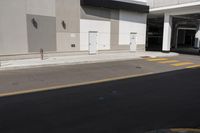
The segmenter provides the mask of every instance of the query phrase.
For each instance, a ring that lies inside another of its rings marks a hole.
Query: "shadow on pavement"
[[[180,54],[193,55],[200,55],[200,49],[172,49],[172,52],[175,52]]]

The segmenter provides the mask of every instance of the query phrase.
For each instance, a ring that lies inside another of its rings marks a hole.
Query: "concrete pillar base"
[[[162,51],[162,53],[170,53],[170,51]]]
[[[172,18],[169,14],[165,14],[164,23],[163,38],[163,45],[162,50],[165,51],[170,51],[171,47],[171,41],[172,27]]]
[[[195,36],[195,48],[200,48],[200,26],[199,24],[199,28]]]

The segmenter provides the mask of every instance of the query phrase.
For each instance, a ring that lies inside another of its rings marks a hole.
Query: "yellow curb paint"
[[[153,58],[151,59],[147,59],[147,61],[165,61],[169,59],[167,58]]]
[[[200,65],[194,65],[192,66],[191,66],[185,67],[189,69],[196,68],[200,68]]]
[[[200,133],[200,129],[186,128],[179,128],[175,129],[169,129],[173,132],[184,132],[182,131],[187,132],[185,131],[190,132],[199,132]]]
[[[60,85],[56,86],[56,85],[54,86],[42,88],[36,88],[28,90],[18,91],[13,92],[5,93],[0,94],[0,97],[14,96],[17,95],[28,94],[32,93],[41,92],[55,90],[64,89],[74,87],[86,85],[96,84],[101,83],[113,81],[121,80],[125,79],[138,77],[150,75],[155,73],[149,72],[149,73],[139,74],[125,76],[117,77],[109,78],[101,80],[91,81],[87,82],[79,83],[64,85]]]
[[[195,64],[191,62],[182,62],[183,63],[170,64],[173,66],[180,67],[178,66],[183,66]]]
[[[164,64],[175,63],[180,62],[177,60],[167,60],[169,61],[164,61],[158,63]]]

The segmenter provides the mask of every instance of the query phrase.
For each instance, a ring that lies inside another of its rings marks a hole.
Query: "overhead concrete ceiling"
[[[200,13],[196,13],[194,14],[180,15],[174,17],[184,18],[182,19],[187,19],[200,20]]]

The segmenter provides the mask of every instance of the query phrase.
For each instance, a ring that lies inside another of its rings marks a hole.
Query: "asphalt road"
[[[149,66],[147,67],[149,72],[154,70],[155,74],[144,76],[120,80],[94,84],[41,92],[4,97],[0,97],[0,132],[3,133],[80,133],[84,132],[89,133],[143,133],[150,130],[172,128],[195,128],[200,127],[200,80],[200,69],[179,69],[171,68],[167,65],[162,67],[159,64],[148,62]],[[20,74],[19,70],[18,72],[11,72],[7,75],[17,74],[16,73]],[[156,71],[159,67],[160,72]],[[147,71],[146,69],[141,71]]]
[[[177,70],[185,69],[185,66],[174,67],[168,64],[161,64],[157,62],[150,62],[144,59],[139,60],[117,61],[114,62],[100,63],[66,66],[46,67],[29,69],[9,71],[0,71],[0,96],[5,95],[12,93],[22,93],[25,91],[36,91],[42,88],[47,88],[47,89],[51,87],[56,88],[60,88],[57,86],[62,86],[75,84],[79,84],[96,81],[121,77],[125,77],[129,76],[132,77],[140,75],[154,74],[159,73]],[[167,58],[170,60],[177,60],[181,62],[192,62],[200,65],[200,60],[199,56],[194,56],[182,55],[180,56]]]

